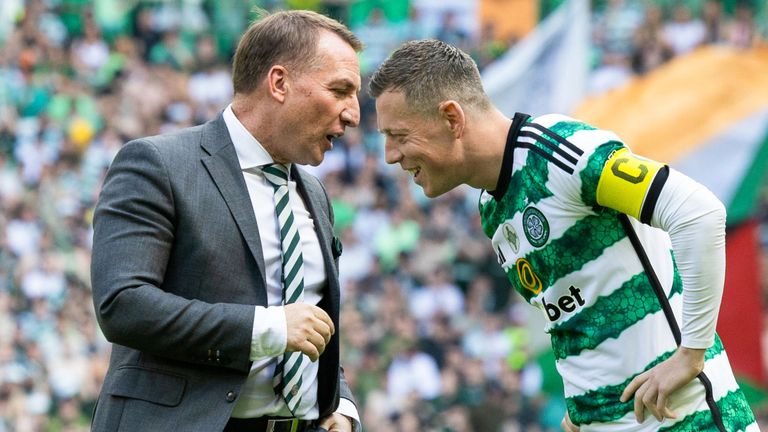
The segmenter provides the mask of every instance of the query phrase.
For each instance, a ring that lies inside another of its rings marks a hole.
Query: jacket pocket
[[[187,381],[185,377],[163,371],[132,366],[121,367],[116,371],[108,393],[113,396],[137,399],[165,406],[172,407],[178,406],[182,399],[186,386]]]

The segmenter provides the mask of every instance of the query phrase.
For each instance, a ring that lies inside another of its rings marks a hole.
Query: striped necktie
[[[282,164],[268,164],[263,167],[263,174],[267,181],[273,186],[275,207],[279,226],[282,254],[282,304],[288,304],[303,301],[304,279],[304,269],[300,238],[297,224],[294,218],[289,199],[288,178],[288,167]],[[294,414],[301,401],[302,371],[309,362],[308,358],[300,352],[285,352],[278,360],[278,364],[274,375],[273,384],[276,394],[283,397],[290,411]]]

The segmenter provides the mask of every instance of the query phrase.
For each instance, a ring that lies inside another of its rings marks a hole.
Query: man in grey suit
[[[360,72],[356,54],[363,46],[344,25],[314,12],[290,11],[269,15],[251,25],[238,44],[233,67],[234,99],[216,120],[175,133],[136,140],[125,145],[110,167],[95,213],[91,276],[96,314],[105,336],[113,343],[112,357],[92,423],[95,431],[349,431],[360,428],[358,413],[339,364],[339,285],[337,267],[342,245],[332,235],[333,213],[321,183],[295,164],[319,165],[334,139],[359,123]]]

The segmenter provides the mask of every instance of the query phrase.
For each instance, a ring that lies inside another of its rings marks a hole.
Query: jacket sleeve
[[[250,367],[249,356],[254,309],[251,305],[219,303],[215,304],[184,298],[164,290],[163,283],[175,236],[184,234],[175,232],[176,211],[169,172],[159,151],[151,142],[144,140],[127,143],[118,154],[109,170],[95,211],[91,274],[94,305],[98,321],[105,336],[110,342],[171,359],[248,371]]]

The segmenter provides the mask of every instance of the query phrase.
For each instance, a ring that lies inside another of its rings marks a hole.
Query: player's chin
[[[460,185],[461,183],[453,178],[444,176],[432,175],[434,176],[426,176],[422,168],[418,178],[418,183],[422,188],[426,196],[430,198],[435,198],[447,193]]]
[[[425,195],[429,198],[434,198],[438,197],[449,191],[447,189],[431,187],[433,186],[429,184],[421,184],[422,188]]]

